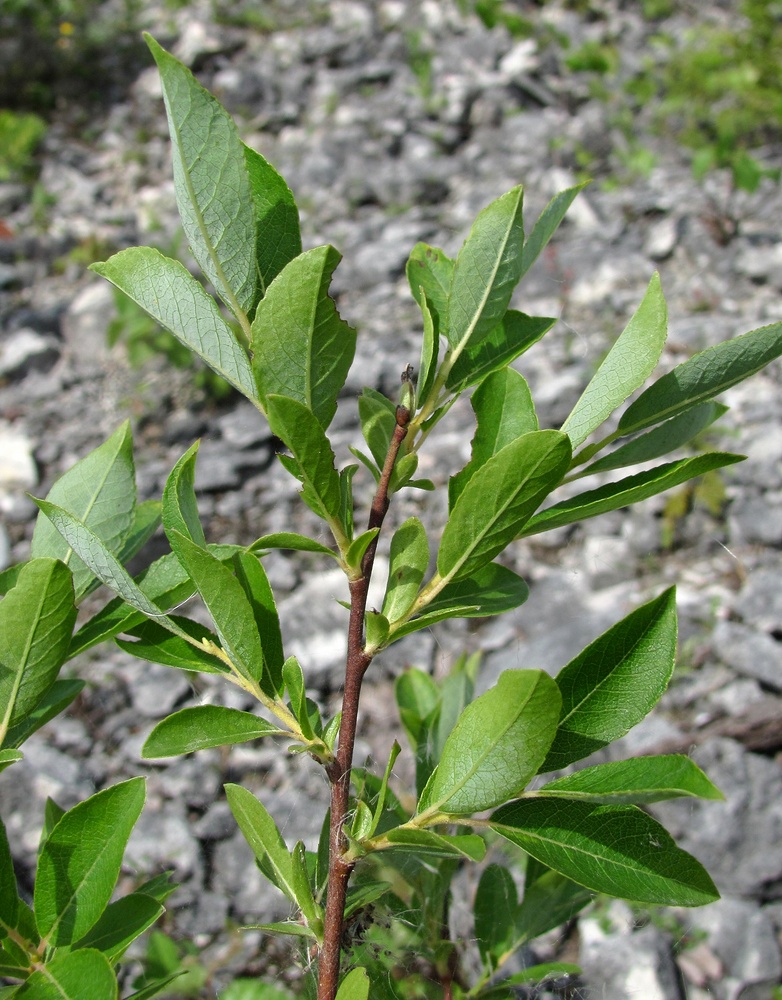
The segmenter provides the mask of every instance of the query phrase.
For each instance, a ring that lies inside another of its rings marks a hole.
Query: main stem
[[[333,763],[326,769],[331,784],[330,811],[329,865],[324,925],[324,937],[319,956],[317,1000],[334,1000],[338,991],[346,896],[354,863],[343,860],[346,843],[344,829],[349,805],[350,783],[362,679],[373,657],[365,652],[364,635],[364,619],[378,536],[376,535],[364,554],[360,577],[350,582],[351,601],[342,712],[338,746]],[[405,437],[411,414],[407,408],[399,406],[396,412],[396,425],[369,515],[367,529],[381,528],[389,505],[389,483],[400,447]]]

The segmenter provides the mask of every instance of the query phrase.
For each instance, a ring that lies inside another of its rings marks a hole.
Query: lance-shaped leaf
[[[295,657],[291,656],[285,662],[282,669],[282,674],[289,699],[291,709],[301,728],[302,734],[306,739],[315,739],[315,733],[310,716],[310,708],[313,703],[306,697],[306,685],[303,671],[299,662]]]
[[[179,630],[179,635],[172,634],[168,628],[146,618],[140,625],[122,628],[132,639],[115,638],[116,644],[128,653],[141,659],[182,670],[225,675],[230,673],[230,669],[223,661],[203,647],[204,640],[216,643],[217,637],[209,628],[195,621],[174,615],[169,619]],[[182,634],[187,634],[194,642],[183,639]]]
[[[296,902],[296,894],[293,879],[291,856],[274,821],[266,809],[252,793],[240,786],[230,783],[225,785],[226,796],[232,812],[243,834],[254,854],[259,868],[270,881],[279,888],[292,902]]]
[[[520,531],[548,493],[559,484],[569,465],[571,454],[569,439],[558,431],[544,430],[523,435],[505,447],[478,469],[464,488],[451,513],[442,535],[437,561],[437,569],[441,577],[453,580],[468,576],[494,558]]]
[[[371,388],[365,387],[358,399],[358,407],[363,435],[378,469],[382,470],[396,424],[396,407],[386,396]]]
[[[145,500],[135,506],[132,523],[118,553],[119,561],[125,564],[136,555],[153,535],[161,523],[161,502],[154,500]]]
[[[92,270],[109,280],[248,399],[259,405],[259,397],[249,359],[230,326],[223,318],[214,300],[182,264],[149,247],[134,247],[122,251],[101,263],[90,265]]]
[[[420,406],[428,397],[433,387],[436,378],[440,348],[439,334],[435,315],[429,304],[426,294],[422,289],[420,303],[423,319],[422,346],[416,385],[417,398]]]
[[[57,679],[51,686],[32,711],[28,713],[14,726],[9,729],[3,742],[4,748],[17,748],[31,735],[53,718],[65,710],[73,701],[85,685],[84,681],[71,679],[67,680]]]
[[[455,261],[448,299],[448,319],[445,333],[454,352],[462,352],[469,343],[476,344],[500,323],[508,307],[509,301],[522,272],[523,223],[522,218],[523,189],[518,186],[493,202],[479,213]]]
[[[715,469],[728,466],[745,460],[744,456],[729,453],[713,452],[675,461],[578,495],[546,508],[527,522],[519,537],[525,537],[583,520],[642,501]]]
[[[482,837],[473,834],[461,835],[448,835],[413,827],[399,827],[389,831],[384,838],[398,849],[408,850],[421,855],[432,855],[443,858],[465,859],[480,862],[486,854],[486,844]]]
[[[732,386],[756,373],[782,354],[782,323],[774,323],[706,349],[678,366],[655,382],[638,397],[625,412],[619,422],[618,431],[623,434],[630,434],[674,416],[700,403],[713,398]]]
[[[248,549],[249,552],[262,554],[265,549],[285,549],[311,552],[328,555],[334,558],[339,558],[338,554],[332,549],[322,543],[301,534],[290,532],[281,532],[262,536],[250,545]]]
[[[48,501],[35,499],[37,506],[48,517],[96,578],[115,591],[129,604],[144,615],[152,618],[172,632],[187,640],[188,636],[146,596],[133,579],[100,539],[88,527],[69,512]]]
[[[339,476],[335,468],[332,448],[319,421],[309,409],[297,400],[277,395],[267,397],[268,416],[272,432],[283,441],[292,452],[303,484],[305,497],[327,522],[340,533],[345,533],[341,526],[342,500]]]
[[[550,240],[562,221],[574,199],[589,182],[587,181],[559,193],[549,202],[539,217],[524,245],[522,253],[522,276],[527,272]]]
[[[261,295],[265,294],[267,288],[288,262],[298,256],[302,251],[298,211],[293,194],[282,176],[261,154],[243,144],[246,167],[252,193],[257,235],[256,256]]]
[[[382,610],[383,615],[391,622],[401,617],[409,611],[418,593],[429,563],[429,548],[425,528],[418,518],[410,517],[395,532],[391,541],[389,560],[389,573]]]
[[[173,530],[178,531],[200,546],[205,548],[206,542],[202,526],[199,519],[197,502],[194,487],[196,458],[200,442],[196,441],[177,462],[169,475],[163,492],[162,509],[162,522],[167,535]]]
[[[282,730],[251,713],[232,708],[214,705],[203,705],[183,709],[169,716],[156,725],[142,747],[142,757],[146,759],[174,756],[212,747],[252,741],[263,737],[285,734]]]
[[[412,293],[425,315],[429,311],[437,339],[445,333],[448,327],[448,299],[452,281],[454,262],[442,250],[419,242],[412,250],[406,266],[406,273]]]
[[[74,465],[55,483],[47,496],[48,501],[66,509],[76,518],[85,523],[113,554],[118,555],[133,524],[136,494],[132,439],[129,422],[125,421],[109,439]],[[69,544],[47,518],[38,516],[31,546],[31,558],[49,557],[61,560],[71,566],[77,600],[94,585],[94,574],[74,556]]]
[[[196,81],[191,72],[145,33],[145,38],[159,69],[172,143],[174,179],[178,207],[184,230],[194,257],[223,300],[236,315],[251,311],[257,299],[256,210],[242,143],[233,120],[217,101]]]
[[[491,562],[470,575],[449,584],[427,605],[424,613],[392,629],[394,640],[448,618],[457,617],[469,618],[486,617],[501,614],[520,606],[527,600],[529,593],[528,586],[522,578],[507,568]]]
[[[356,331],[340,317],[328,292],[333,272],[342,256],[331,246],[321,246],[303,253],[289,263],[270,286],[258,307],[253,324],[253,366],[262,399],[273,393],[295,399],[310,409],[325,430],[336,412],[337,399],[353,360],[356,343]]]
[[[163,993],[164,989],[175,980],[186,974],[186,971],[177,971],[164,977],[157,979],[138,990],[126,996],[123,1000],[149,1000]]]
[[[609,417],[611,413],[645,382],[657,366],[667,337],[667,309],[659,277],[655,274],[640,305],[623,332],[614,344],[561,428],[571,438],[572,446],[576,448]]]
[[[14,763],[18,762],[24,758],[24,754],[20,751],[16,749],[0,749],[0,772],[1,772]]]
[[[150,896],[137,891],[110,903],[93,928],[75,946],[80,949],[93,948],[105,954],[111,963],[117,963],[132,942],[137,938],[163,914],[164,908],[159,902]]]
[[[527,382],[522,375],[509,367],[505,367],[485,378],[472,395],[471,404],[476,416],[477,426],[471,445],[472,454],[471,461],[449,481],[449,504],[451,508],[473,474],[504,447],[522,435],[540,429]]]
[[[44,967],[33,973],[25,983],[14,992],[13,997],[22,1000],[116,1000],[118,993],[118,983],[109,960],[103,953],[95,949],[88,948],[70,952],[59,952]]]
[[[505,367],[540,340],[545,333],[556,323],[556,319],[547,317],[531,317],[516,310],[508,310],[500,323],[478,342],[470,341],[453,364],[446,378],[447,389],[456,394],[477,383],[493,372]]]
[[[643,804],[685,796],[713,799],[724,799],[723,795],[694,762],[684,755],[662,755],[611,762],[590,767],[550,782],[536,791],[537,796],[556,797],[608,804]]]
[[[16,928],[17,918],[20,903],[14,867],[4,823],[0,819],[0,929],[6,931],[10,928]]]
[[[445,813],[470,813],[493,807],[521,793],[542,764],[555,733],[560,711],[560,698],[556,682],[541,670],[503,671],[496,685],[466,707],[445,743],[439,764],[424,792],[418,809],[435,807]]]
[[[127,840],[143,806],[145,795],[144,778],[134,778],[98,792],[63,815],[46,840],[40,852],[34,890],[34,909],[38,931],[52,946],[69,945],[82,938],[96,922],[108,903],[117,880]]]
[[[54,559],[34,559],[25,566],[16,583],[0,604],[0,633],[3,637],[0,655],[0,746],[4,745],[8,730],[19,722],[38,705],[51,687],[66,656],[77,614],[71,572],[63,563]]]
[[[370,981],[367,974],[366,970],[362,968],[354,968],[345,976],[340,985],[336,996],[336,1000],[368,1000],[369,996]]]
[[[273,592],[264,569],[258,558],[250,553],[240,552],[233,557],[233,568],[253,611],[256,624],[263,648],[264,668],[261,684],[264,691],[272,697],[283,692],[282,666],[285,660],[279,619]]]
[[[228,567],[206,549],[201,548],[176,530],[172,530],[169,539],[176,554],[187,570],[211,616],[223,648],[238,671],[249,681],[259,682],[263,672],[263,649],[253,609],[240,582]]]
[[[675,588],[670,588],[658,597],[637,609],[601,635],[561,670],[556,679],[562,698],[562,708],[556,735],[541,770],[548,771],[561,769],[618,739],[644,718],[664,693],[673,671],[676,653],[677,631]]]
[[[639,902],[684,906],[702,905],[719,898],[719,893],[702,865],[678,847],[664,828],[644,812],[632,806],[618,807],[570,801],[536,799],[516,801],[500,808],[490,818],[494,830],[544,864],[592,890]]]
[[[727,406],[713,402],[707,402],[696,406],[627,442],[607,455],[586,467],[579,475],[584,476],[650,461],[671,453],[689,442],[713,423],[728,410]]]

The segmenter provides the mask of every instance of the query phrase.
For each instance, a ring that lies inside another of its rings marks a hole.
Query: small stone
[[[741,899],[725,897],[706,907],[693,911],[689,914],[691,925],[698,930],[706,932],[709,948],[718,957],[728,976],[737,980],[744,986],[765,984],[769,990],[774,983],[778,983],[782,970],[782,959],[774,925],[768,914],[764,913],[756,903]]]
[[[771,636],[745,625],[728,621],[720,621],[714,631],[712,645],[716,654],[721,661],[743,676],[753,678],[777,691],[782,691],[782,644],[774,640]]]
[[[0,378],[18,379],[23,378],[32,371],[48,371],[59,357],[59,347],[54,338],[40,334],[33,330],[24,328],[8,335],[0,347]]]
[[[131,686],[131,695],[134,708],[146,718],[160,718],[172,712],[177,705],[187,697],[192,687],[187,674],[179,670],[153,663],[144,663],[143,674],[137,674]]]
[[[676,247],[679,236],[679,229],[677,220],[672,217],[665,217],[652,226],[646,237],[644,244],[644,251],[653,261],[661,261],[670,257]]]

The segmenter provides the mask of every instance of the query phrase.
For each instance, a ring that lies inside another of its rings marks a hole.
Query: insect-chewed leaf
[[[555,733],[560,710],[560,698],[556,683],[541,670],[503,671],[496,685],[465,708],[443,747],[439,764],[422,796],[418,810],[434,808],[446,813],[470,813],[493,807],[521,793],[543,762]]]
[[[500,323],[507,309],[512,294],[521,276],[523,236],[522,206],[523,190],[518,186],[493,202],[479,213],[455,261],[448,299],[448,318],[445,333],[453,350],[461,352],[470,344],[477,344]]]
[[[143,806],[145,795],[144,778],[134,778],[102,790],[73,808],[62,817],[47,838],[40,852],[34,890],[34,909],[38,931],[51,945],[70,945],[82,938],[96,922],[108,903],[118,877],[127,840]]]
[[[702,865],[676,845],[665,829],[647,814],[632,806],[608,806],[574,801],[530,799],[510,803],[497,810],[489,820],[494,830],[544,864],[589,889],[640,902],[685,906],[699,906],[719,898],[719,893]]]
[[[556,680],[562,696],[562,708],[556,735],[540,771],[558,770],[607,745],[625,734],[646,716],[662,695],[672,675],[676,655],[677,627],[675,588],[670,588],[658,597],[637,609],[601,635],[560,671]]]
[[[65,509],[89,528],[114,555],[118,555],[133,524],[136,501],[136,490],[132,438],[129,422],[125,421],[109,439],[74,465],[56,481],[46,498],[49,502]],[[77,600],[96,585],[94,574],[73,553],[69,544],[46,516],[38,516],[31,545],[31,558],[50,557],[69,563],[74,575],[74,586]]]
[[[770,362],[782,354],[782,323],[777,322],[708,348],[678,366],[655,382],[640,395],[623,414],[617,429],[623,434],[633,433],[674,416],[702,402],[713,398],[732,386],[758,372]]]
[[[684,755],[662,755],[615,761],[586,768],[550,782],[538,789],[537,794],[547,797],[557,797],[608,804],[644,804],[684,796],[690,796],[711,799],[723,799],[723,795],[694,762]]]
[[[262,294],[287,263],[299,255],[302,250],[298,211],[293,194],[282,176],[261,154],[243,144],[245,162],[253,198],[257,235],[257,263]]]
[[[77,614],[71,570],[59,560],[39,557],[25,565],[14,586],[0,603],[0,633],[4,637],[0,665],[0,746],[3,746],[9,729],[24,719],[41,701],[54,682],[66,656]]]
[[[609,417],[612,412],[643,384],[656,367],[661,355],[667,335],[667,309],[658,274],[654,274],[641,304],[620,336],[614,344],[561,428],[570,437],[574,450]]]
[[[356,343],[356,331],[338,315],[335,305],[328,292],[333,272],[341,256],[332,246],[322,246],[306,252],[289,262],[269,287],[257,310],[253,325],[253,367],[262,397],[274,394],[296,399],[311,411],[325,431],[336,412],[336,401],[353,360]]]
[[[91,265],[91,269],[114,284],[248,399],[259,406],[259,396],[249,359],[230,326],[223,318],[215,301],[181,263],[166,257],[157,250],[147,247],[135,247],[121,251],[104,262]]]
[[[175,190],[182,224],[194,257],[223,300],[235,314],[251,311],[257,299],[256,224],[255,202],[245,159],[245,152],[235,124],[223,107],[195,79],[190,71],[157,43],[149,34],[144,37],[159,68],[172,143]]]
[[[156,725],[142,747],[142,757],[146,759],[161,758],[191,753],[201,749],[247,742],[267,736],[284,735],[283,731],[251,713],[232,708],[214,705],[203,705],[183,709],[169,716]]]
[[[545,430],[525,434],[506,446],[478,469],[464,488],[455,505],[443,532],[437,559],[437,568],[441,577],[456,580],[468,576],[492,560],[518,534],[541,502],[560,482],[570,463],[571,452],[569,438],[557,431]]]

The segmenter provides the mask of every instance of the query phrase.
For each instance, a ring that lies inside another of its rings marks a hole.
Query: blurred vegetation
[[[9,110],[0,110],[0,181],[24,181],[33,180],[35,176],[34,154],[46,132],[46,124],[41,117],[33,113],[19,113]]]

